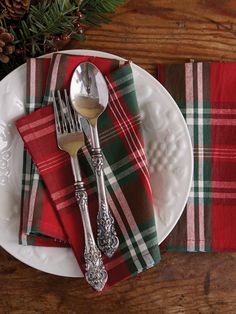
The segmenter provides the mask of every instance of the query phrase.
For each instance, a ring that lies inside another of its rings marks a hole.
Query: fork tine
[[[82,130],[79,116],[77,112],[76,112],[74,108],[71,104],[69,100],[69,98],[67,94],[67,92],[68,91],[64,90],[65,95],[65,99],[66,99],[70,114],[71,118],[72,116],[73,124],[75,131],[80,132],[82,132]]]
[[[67,91],[68,90],[64,89],[65,107],[66,105],[67,112],[68,114],[66,116],[68,120],[70,128],[71,133],[72,132],[75,132],[75,123],[74,118],[72,114],[71,107],[69,101],[68,94],[67,96]]]
[[[73,109],[75,117],[76,127],[77,131],[81,131],[82,129],[81,130],[81,125],[79,119],[79,117],[77,111],[76,113],[73,107]]]
[[[67,122],[66,124],[66,119],[63,106],[63,103],[60,92],[61,91],[57,90],[58,102],[59,102],[60,110],[62,121],[63,132],[66,133],[68,133]]]
[[[78,127],[78,131],[81,131],[82,133],[82,128],[80,120],[81,120],[81,118],[77,112],[75,113],[76,115],[76,119]]]
[[[82,130],[79,116],[77,112],[75,110],[73,106],[72,105],[73,111],[73,112],[75,119],[75,123],[76,131],[77,131],[81,132]]]
[[[59,117],[58,110],[56,102],[55,96],[56,95],[52,94],[53,105],[54,109],[54,115],[55,119],[56,131],[59,136],[62,133],[61,128],[60,120]]]

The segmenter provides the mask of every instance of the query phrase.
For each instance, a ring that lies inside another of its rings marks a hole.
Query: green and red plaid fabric
[[[88,60],[96,64],[106,77],[110,95],[108,108],[99,119],[99,130],[102,148],[105,158],[104,174],[108,195],[108,202],[115,219],[120,242],[119,251],[110,259],[104,258],[104,263],[109,275],[108,287],[123,279],[141,272],[155,265],[160,259],[152,199],[149,174],[143,145],[140,114],[137,103],[131,67],[127,64],[122,66],[116,61],[95,57],[71,56],[57,53],[53,58],[49,71],[48,91],[47,98],[50,103],[50,91],[69,87],[70,79],[74,70],[79,63]],[[84,240],[82,223],[79,211],[74,195],[73,178],[69,156],[57,148],[53,112],[53,108],[49,105],[18,120],[16,124],[28,150],[38,168],[46,187],[48,194],[52,200],[51,205],[54,209],[62,225],[69,243],[73,250],[79,264],[84,270]],[[93,229],[96,235],[96,220],[98,205],[96,184],[90,161],[89,147],[85,147],[78,154],[88,195],[90,216]]]
[[[37,168],[32,161],[31,157],[25,149],[24,154],[23,172],[22,183],[22,199],[21,210],[22,214],[21,221],[21,225],[19,239],[20,244],[26,245],[61,246],[68,246],[66,237],[62,227],[56,216],[55,211],[51,203],[50,196],[45,192],[44,183],[39,174]],[[50,100],[50,94],[54,87],[55,81],[50,79],[56,75],[57,75],[57,66],[50,66],[51,62],[51,58],[30,58],[27,63],[27,95],[26,114],[31,113],[39,108],[47,105]],[[111,69],[123,63],[123,61],[111,60]],[[64,62],[62,70],[65,70],[65,64]]]
[[[21,209],[21,224],[19,238],[19,242],[24,245],[51,246],[65,246],[69,245],[65,243],[66,239],[62,228],[59,223],[54,210],[51,208],[47,193],[42,193],[43,189],[43,182],[39,179],[39,175],[37,169],[32,161],[32,159],[25,147],[24,151],[23,164],[22,186]],[[46,85],[45,77],[47,76],[51,60],[50,58],[45,58],[43,59],[29,59],[27,62],[27,98],[25,108],[26,115],[33,112],[42,106]],[[47,221],[46,226],[40,221]],[[50,231],[49,235],[47,232],[48,228]],[[40,219],[46,215],[46,218]],[[40,185],[42,188],[38,188]]]
[[[199,63],[194,63],[166,65],[158,65],[158,79],[170,93],[176,101],[186,121],[192,139],[194,154],[194,171],[191,192],[184,213],[174,229],[164,242],[163,246],[166,250],[189,251],[236,251],[236,126],[236,63]]]

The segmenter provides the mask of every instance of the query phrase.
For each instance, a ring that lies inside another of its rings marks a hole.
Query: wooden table
[[[213,254],[207,253],[167,253],[162,256],[162,260],[160,264],[136,277],[122,282],[100,296],[96,295],[90,288],[83,279],[76,279],[59,277],[40,272],[25,265],[16,260],[1,249],[0,254],[0,313],[28,314],[33,313],[178,313],[236,313],[236,253]],[[69,43],[65,48],[79,48],[100,50],[116,54],[134,61],[155,76],[157,62],[184,62],[191,59],[198,60],[236,60],[236,0],[153,0],[139,1],[131,0],[117,11],[111,24],[98,29],[92,29],[87,32],[87,41],[83,43]]]

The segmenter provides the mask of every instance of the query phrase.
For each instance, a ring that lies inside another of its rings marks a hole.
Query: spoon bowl
[[[70,91],[70,97],[71,103],[74,108],[79,115],[88,120],[91,125],[95,126],[98,118],[106,108],[108,103],[108,90],[106,82],[100,70],[93,64],[89,62],[83,62],[77,66],[74,72],[71,80]]]

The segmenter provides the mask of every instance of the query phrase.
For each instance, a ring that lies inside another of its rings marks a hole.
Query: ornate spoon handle
[[[112,257],[119,245],[119,240],[116,233],[114,223],[114,219],[109,209],[107,201],[105,186],[103,168],[103,157],[100,146],[99,141],[97,130],[97,126],[91,126],[92,143],[92,147],[91,154],[92,164],[96,177],[98,192],[99,204],[99,208],[97,218],[97,242],[98,246],[103,254],[105,254],[108,258]]]
[[[75,196],[80,209],[83,224],[85,240],[85,249],[84,253],[85,265],[86,272],[85,273],[85,277],[88,283],[97,291],[101,291],[107,282],[108,276],[102,260],[102,256],[100,251],[96,245],[93,234],[91,226],[89,214],[88,209],[87,194],[83,182],[81,179],[80,172],[78,176],[79,166],[77,160],[77,166],[74,159],[72,159],[72,163],[73,173],[75,170],[77,174],[74,179],[80,179],[75,182]]]

